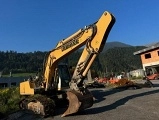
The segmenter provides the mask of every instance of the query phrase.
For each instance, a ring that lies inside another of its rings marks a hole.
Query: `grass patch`
[[[0,89],[0,113],[2,113],[6,115],[16,111],[19,110],[19,102],[20,100],[19,87],[14,87],[10,88]]]

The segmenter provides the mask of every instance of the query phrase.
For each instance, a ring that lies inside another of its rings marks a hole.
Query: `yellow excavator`
[[[19,105],[21,109],[27,109],[31,110],[36,113],[44,116],[53,115],[56,107],[56,103],[57,103],[61,100],[67,99],[68,103],[68,109],[63,113],[62,117],[72,114],[90,107],[93,105],[93,96],[89,90],[85,87],[84,80],[87,75],[87,73],[96,57],[102,50],[104,46],[109,33],[111,29],[115,22],[114,16],[110,12],[105,11],[102,15],[97,22],[94,23],[79,30],[67,38],[62,40],[58,42],[57,46],[52,50],[51,50],[45,58],[44,66],[44,70],[42,76],[38,76],[34,78],[31,78],[26,81],[20,83],[20,94],[23,99],[21,100]],[[61,60],[69,55],[83,46],[85,46],[74,71],[74,72],[71,78],[70,76],[68,68],[66,64],[60,64]]]

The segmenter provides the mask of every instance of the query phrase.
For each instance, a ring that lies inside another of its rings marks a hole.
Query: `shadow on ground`
[[[39,115],[33,113],[32,111],[28,110],[21,110],[17,111],[3,118],[2,119],[0,115],[0,120],[43,120],[43,118]]]
[[[92,114],[96,114],[107,111],[114,109],[124,104],[129,100],[134,98],[141,97],[143,96],[152,94],[157,93],[159,92],[159,90],[155,90],[155,91],[146,92],[142,93],[129,96],[126,97],[117,101],[110,105],[94,108],[87,109],[71,115],[72,116],[77,115]],[[105,98],[105,97],[110,95],[125,91],[126,90],[131,90],[142,89],[141,87],[132,85],[132,86],[127,87],[126,85],[126,87],[122,87],[110,89],[102,89],[104,90],[100,89],[101,90],[94,88],[95,89],[90,89],[91,93],[92,93],[96,100],[94,101],[94,105],[95,103],[99,103],[107,98]],[[56,111],[56,114],[54,115],[62,115],[66,110],[67,109],[66,106],[62,108],[58,108]],[[159,84],[154,84],[154,87],[158,87],[159,85]]]
[[[159,89],[155,90],[146,92],[133,95],[131,95],[116,101],[112,104],[100,107],[92,108],[93,109],[88,109],[84,111],[80,112],[80,115],[91,114],[96,114],[100,113],[114,109],[115,109],[120,106],[123,105],[128,101],[135,98],[144,96],[153,94],[158,93],[159,93]],[[98,95],[100,94],[101,97],[103,97],[107,95],[106,93],[102,92],[101,91]]]

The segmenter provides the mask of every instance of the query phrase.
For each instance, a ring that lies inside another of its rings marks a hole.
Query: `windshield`
[[[64,86],[68,86],[71,79],[69,71],[67,65],[60,65],[58,66],[59,74],[59,75],[61,79],[61,85]]]

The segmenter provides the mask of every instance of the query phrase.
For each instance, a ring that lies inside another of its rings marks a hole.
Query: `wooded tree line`
[[[133,53],[146,47],[138,46],[136,47],[117,47],[109,49],[100,53],[94,62],[91,68],[93,70],[99,74],[101,73],[110,72],[114,72],[119,73],[123,71],[130,71],[136,69],[142,68],[142,66],[140,56],[136,55],[133,55]],[[18,53],[15,51],[9,51],[3,52],[5,51],[0,51],[0,71],[3,71],[3,74],[7,74],[11,71],[13,72],[11,73],[16,73],[33,72],[37,72],[43,68],[43,63],[45,56],[48,52],[44,52],[38,51],[26,53]],[[75,67],[81,54],[81,51],[76,51],[67,57],[62,60],[61,62],[64,62],[71,66]]]
[[[15,51],[9,51],[3,52],[5,51],[0,51],[0,71],[4,72],[3,73],[3,74],[7,74],[12,71],[12,73],[17,73],[32,72],[36,72],[40,69],[42,68],[43,61],[44,57],[47,52],[42,52],[38,51],[31,53],[33,52],[25,53],[18,53]]]

